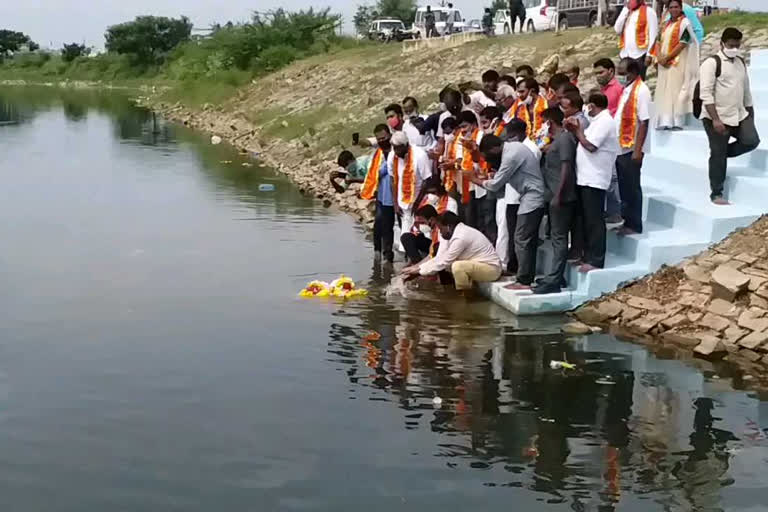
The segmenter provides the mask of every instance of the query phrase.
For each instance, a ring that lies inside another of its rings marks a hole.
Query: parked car
[[[598,25],[598,0],[559,0],[558,5],[560,29],[564,30],[570,27],[590,27]],[[615,21],[624,5],[624,0],[607,0],[607,10],[604,14],[604,20],[605,24],[612,25]]]
[[[387,42],[390,41],[402,41],[406,39],[412,39],[415,34],[410,30],[406,29],[405,25],[400,19],[379,19],[373,21],[369,27],[367,36],[370,40]]]
[[[532,32],[550,30],[554,30],[556,26],[557,10],[557,0],[524,0],[523,3],[526,9],[526,17],[524,27],[524,32]],[[495,30],[497,34],[510,34],[513,21],[511,18],[509,10],[500,10],[496,12],[494,19]],[[519,32],[519,19],[515,19],[515,30]]]
[[[482,27],[482,21],[479,19],[474,19],[467,23],[467,25],[464,31],[473,32],[482,32],[483,28]]]
[[[456,8],[450,9],[448,7],[436,6],[432,6],[431,9],[434,14],[436,23],[436,30],[441,35],[446,35],[446,26],[450,16],[452,23],[452,29],[451,33],[457,33],[464,32],[468,26],[460,10]],[[426,37],[425,16],[427,11],[425,7],[418,7],[413,25],[413,29],[415,37]]]

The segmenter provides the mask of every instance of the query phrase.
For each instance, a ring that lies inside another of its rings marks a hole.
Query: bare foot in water
[[[583,264],[579,267],[578,271],[581,273],[587,273],[595,270],[599,270],[601,268],[588,264]]]
[[[731,203],[721,196],[713,199],[712,198],[712,203],[719,206],[723,206],[730,205]]]

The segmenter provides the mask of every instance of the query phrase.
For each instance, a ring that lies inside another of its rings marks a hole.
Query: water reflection
[[[542,495],[542,502],[568,504],[572,510],[725,510],[723,502],[731,487],[739,491],[728,502],[744,507],[761,506],[762,498],[741,492],[740,487],[765,487],[765,481],[754,470],[731,472],[730,460],[752,449],[764,465],[768,460],[766,438],[741,439],[738,434],[750,420],[744,416],[744,399],[737,394],[711,390],[700,375],[680,362],[656,360],[638,348],[620,343],[606,335],[569,341],[559,334],[534,334],[535,322],[512,329],[497,324],[491,313],[455,299],[433,302],[386,303],[386,297],[373,295],[370,305],[344,307],[359,314],[359,323],[338,322],[330,325],[329,359],[343,368],[350,385],[349,398],[377,401],[400,408],[404,430],[427,429],[440,435],[432,456],[445,460],[445,465],[458,471],[487,471],[486,486],[525,489]],[[562,359],[577,365],[576,371],[551,370],[550,361]],[[766,414],[765,403],[750,401],[751,414]],[[390,273],[373,271],[372,283],[387,283]],[[365,339],[369,330],[382,334],[378,342]]]
[[[242,510],[255,507],[267,510],[465,510],[481,501],[480,509],[537,509],[536,500],[575,510],[757,510],[764,502],[768,408],[757,397],[734,391],[726,381],[710,381],[685,362],[652,358],[644,349],[601,336],[566,342],[552,319],[516,319],[485,301],[470,302],[427,288],[407,299],[384,295],[393,269],[369,263],[371,249],[351,220],[300,194],[285,178],[227,147],[210,145],[205,137],[157,120],[121,95],[21,89],[0,90],[0,112],[23,123],[2,130],[6,199],[2,205],[3,287],[0,291],[0,403],[0,491],[19,510],[43,510],[53,498],[67,510],[131,509]],[[331,279],[343,271],[371,290],[370,299],[345,303],[300,301],[294,295],[310,278]],[[577,372],[551,371],[552,359],[576,363]],[[259,183],[276,183],[275,193],[259,193]],[[380,340],[363,339],[375,330]]]

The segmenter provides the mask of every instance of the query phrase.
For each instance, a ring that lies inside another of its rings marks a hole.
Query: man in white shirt
[[[620,39],[620,58],[633,58],[641,65],[641,71],[640,76],[645,80],[647,67],[649,66],[654,55],[654,47],[658,34],[658,19],[656,13],[652,7],[646,4],[645,0],[628,0],[616,20],[614,28]]]
[[[389,154],[387,164],[390,177],[394,180],[392,189],[395,193],[395,212],[401,216],[401,232],[406,233],[412,228],[414,207],[415,202],[419,196],[423,182],[432,176],[432,165],[426,153],[421,149],[410,144],[404,132],[397,132],[391,137],[392,150]]]
[[[620,153],[616,161],[616,166],[621,204],[621,215],[624,221],[623,226],[617,229],[617,234],[621,236],[639,234],[643,232],[642,215],[643,198],[641,184],[641,171],[644,155],[650,148],[650,138],[648,132],[651,113],[652,98],[651,91],[639,76],[640,67],[636,60],[626,58],[621,60],[617,71],[618,77],[625,77],[626,84],[615,117],[620,148]]]
[[[756,149],[760,141],[755,125],[753,104],[747,67],[741,55],[740,49],[743,36],[741,32],[734,28],[726,28],[721,39],[721,50],[716,57],[707,59],[702,63],[700,71],[700,95],[703,105],[701,117],[710,144],[709,175],[712,203],[719,205],[729,205],[723,194],[727,168],[727,159],[736,157]],[[731,137],[735,138],[735,142],[729,143]]]
[[[404,119],[403,130],[408,137],[410,143],[415,146],[427,151],[434,149],[436,142],[431,131],[427,130],[425,126],[425,120],[419,113],[419,106],[416,99],[410,96],[403,99],[402,106]]]
[[[576,159],[577,191],[581,205],[580,218],[576,222],[577,238],[583,240],[583,245],[578,239],[574,244],[584,248],[584,259],[579,271],[586,272],[604,267],[606,247],[606,226],[604,220],[604,211],[606,191],[609,187],[619,149],[616,124],[608,109],[608,99],[603,93],[593,93],[588,100],[588,111],[591,123],[585,131],[575,117],[567,118],[564,126],[574,134],[579,142]]]
[[[502,272],[501,263],[492,245],[482,233],[462,223],[457,215],[451,212],[446,212],[438,217],[437,224],[442,239],[438,253],[436,257],[425,261],[417,265],[405,268],[403,272],[407,279],[412,279],[416,277],[433,275],[445,270],[449,270],[453,276],[456,289],[462,291],[471,289],[473,282],[492,282],[498,280]]]

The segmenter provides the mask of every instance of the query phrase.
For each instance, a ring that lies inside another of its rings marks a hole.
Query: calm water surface
[[[258,167],[229,148],[209,146],[204,138],[154,119],[121,96],[28,89],[0,89],[0,122],[0,156],[0,506],[11,511],[82,511],[501,510],[756,511],[768,508],[768,404],[748,392],[733,390],[731,378],[715,379],[709,367],[653,356],[640,347],[599,336],[568,341],[557,333],[557,320],[519,321],[490,304],[445,300],[386,298],[382,292],[391,275],[371,264],[371,245],[352,219],[300,195],[285,178]],[[370,299],[347,304],[297,300],[298,290],[312,278],[331,279],[343,271],[371,290]],[[548,369],[550,360],[565,358],[578,364],[579,371],[565,374]],[[367,343],[361,338],[374,329],[383,335],[379,343]],[[261,183],[275,184],[275,193],[258,192]]]

